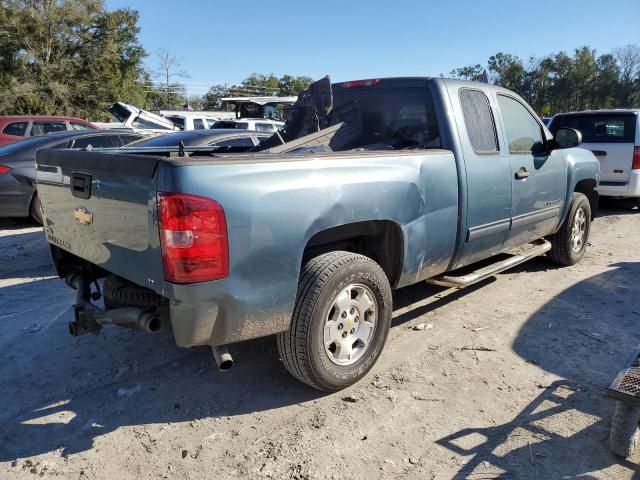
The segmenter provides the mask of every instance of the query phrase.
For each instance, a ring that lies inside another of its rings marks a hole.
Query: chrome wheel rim
[[[574,252],[579,253],[583,249],[585,241],[587,221],[585,209],[580,208],[576,211],[572,228],[571,237],[571,247]]]
[[[360,284],[350,284],[342,290],[334,299],[325,319],[323,339],[326,353],[330,360],[337,365],[346,366],[351,365],[358,361],[370,347],[377,322],[377,308],[374,294],[367,286]]]

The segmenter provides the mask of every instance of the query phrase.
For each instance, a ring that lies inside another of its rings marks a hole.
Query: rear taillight
[[[216,202],[208,198],[188,194],[160,192],[158,196],[158,209],[164,276],[167,281],[178,283],[194,283],[222,279],[228,276],[228,246],[226,222],[223,208]]]
[[[10,173],[12,169],[8,166],[0,165],[0,174],[5,174]]]
[[[634,154],[633,158],[632,169],[640,169],[640,146],[636,146],[634,149]]]
[[[377,85],[380,81],[380,79],[369,79],[367,80],[359,80],[344,82],[340,85],[344,88],[354,88],[359,87],[372,86]]]

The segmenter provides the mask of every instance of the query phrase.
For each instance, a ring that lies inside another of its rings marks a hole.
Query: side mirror
[[[582,135],[580,131],[572,128],[560,128],[556,133],[554,138],[559,148],[569,148],[578,147],[582,142]]]

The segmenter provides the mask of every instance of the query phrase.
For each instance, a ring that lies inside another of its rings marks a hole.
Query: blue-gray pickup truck
[[[68,326],[73,335],[97,332],[108,323],[152,332],[171,328],[178,346],[210,345],[221,369],[229,368],[233,361],[224,345],[274,334],[284,366],[299,380],[324,391],[335,391],[353,384],[369,372],[384,348],[392,317],[392,290],[423,281],[455,288],[464,287],[543,253],[559,265],[573,265],[583,257],[598,199],[599,163],[591,152],[580,148],[581,134],[573,129],[559,129],[554,138],[525,101],[513,92],[492,85],[437,78],[397,78],[351,81],[332,85],[327,77],[301,95],[286,126],[251,152],[233,155],[181,147],[164,151],[122,150],[109,152],[56,150],[39,151],[37,158],[37,187],[44,208],[45,232],[59,276],[76,290],[75,318]]]

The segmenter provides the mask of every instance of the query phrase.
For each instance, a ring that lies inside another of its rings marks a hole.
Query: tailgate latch
[[[91,187],[92,179],[90,175],[81,173],[77,173],[73,172],[71,176],[70,186],[71,190],[73,196],[84,199],[89,199],[91,195]]]

